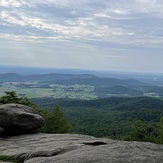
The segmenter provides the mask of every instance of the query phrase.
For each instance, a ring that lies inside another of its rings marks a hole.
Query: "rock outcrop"
[[[0,105],[0,127],[4,130],[2,133],[2,134],[7,135],[14,135],[31,132],[32,131],[39,128],[43,125],[44,121],[43,117],[38,114],[36,110],[35,110],[30,107],[18,104],[3,104],[5,105]]]
[[[46,163],[44,162],[51,163],[141,163],[163,163],[163,145],[157,145],[152,143],[142,142],[137,142],[117,141],[109,139],[103,138],[97,138],[89,136],[80,135],[74,134],[30,134],[28,135],[23,135],[11,137],[4,138],[0,138],[0,155],[14,156],[15,158],[23,163]]]

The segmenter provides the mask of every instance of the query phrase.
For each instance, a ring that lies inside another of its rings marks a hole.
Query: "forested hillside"
[[[59,104],[63,107],[72,107],[70,108],[79,107],[86,107],[99,109],[120,110],[132,110],[130,111],[139,110],[159,110],[163,110],[163,100],[161,99],[154,98],[148,97],[136,97],[132,98],[118,97],[108,97],[110,98],[105,98],[93,100],[80,100],[66,99],[62,99],[44,98],[36,98],[31,100],[38,104],[43,108],[47,109],[54,105]]]
[[[145,141],[149,141],[156,142],[158,123],[163,115],[163,100],[158,99],[154,98],[145,97],[129,98],[111,97],[109,98],[93,100],[75,100],[69,99],[71,100],[65,99],[55,100],[51,98],[39,99],[34,99],[32,100],[43,108],[47,110],[52,106],[58,104],[62,107],[66,117],[72,126],[72,132],[91,135],[101,137],[110,137],[116,139],[134,140]],[[137,134],[134,132],[139,132]],[[135,136],[132,135],[135,134]]]
[[[6,92],[5,96],[0,97],[0,104],[13,103],[17,103],[27,105],[32,107],[39,111],[43,115],[45,119],[45,125],[41,128],[40,132],[57,133],[63,133],[67,132],[91,135],[99,137],[108,137],[116,139],[131,140],[145,141],[149,141],[157,143],[163,143],[162,137],[163,133],[162,131],[163,125],[163,101],[155,98],[144,97],[130,98],[125,98],[115,97],[102,99],[92,100],[83,100],[61,99],[55,100],[52,98],[41,99],[39,98],[32,101],[25,97],[18,97],[14,91],[10,92]]]

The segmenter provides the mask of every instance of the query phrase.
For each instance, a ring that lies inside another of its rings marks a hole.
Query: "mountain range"
[[[135,79],[125,79],[109,77],[102,77],[92,74],[60,74],[58,73],[42,74],[22,75],[14,73],[6,73],[4,74],[0,74],[0,81],[1,83],[10,82],[18,82],[23,83],[21,86],[25,85],[23,82],[36,82],[39,84],[38,85],[34,87],[43,87],[48,88],[52,87],[49,85],[54,84],[63,85],[67,86],[79,84],[77,85],[86,85],[93,86],[94,88],[94,93],[98,96],[96,97],[104,98],[110,96],[127,96],[131,97],[142,96],[146,95],[149,96],[158,96],[162,97],[163,95],[163,87],[162,85],[158,85],[150,84],[150,83]],[[28,83],[28,87],[30,88],[30,86]]]

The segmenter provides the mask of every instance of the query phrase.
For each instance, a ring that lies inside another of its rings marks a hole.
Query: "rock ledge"
[[[0,138],[0,155],[6,155],[13,156],[20,161],[26,163],[46,163],[44,162],[53,163],[89,163],[133,163],[159,163],[163,162],[163,145],[157,145],[152,143],[142,142],[135,142],[117,141],[109,139],[97,138],[89,136],[73,134],[46,134],[40,133],[42,134],[34,134],[15,136],[14,137]]]

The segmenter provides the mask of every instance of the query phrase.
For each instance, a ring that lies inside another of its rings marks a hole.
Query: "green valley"
[[[162,78],[159,79],[159,82],[152,81],[152,84],[146,78],[146,82],[136,79],[123,79],[107,77],[100,77],[88,74],[53,74],[31,75],[23,76],[16,74],[0,74],[0,96],[4,96],[6,91],[9,92],[15,91],[18,96],[23,98],[20,102],[31,103],[26,98],[30,99],[35,104],[46,112],[49,111],[46,114],[50,116],[53,113],[53,108],[58,105],[62,108],[66,118],[73,128],[68,132],[74,133],[85,134],[100,137],[109,137],[114,139],[131,140],[147,141],[159,143],[163,141],[159,138],[162,133],[159,128],[162,124],[163,110],[163,86],[161,83]]]
[[[21,96],[25,96],[29,98],[35,98],[52,97],[56,99],[59,98],[70,98],[75,99],[73,98],[80,99],[93,99],[97,98],[97,97],[94,92],[94,86],[86,85],[79,85],[77,84],[73,85],[69,85],[51,84],[49,85],[41,84],[38,82],[5,82],[0,84],[0,96],[4,95],[5,93],[5,91],[15,91],[16,89],[17,94]]]

